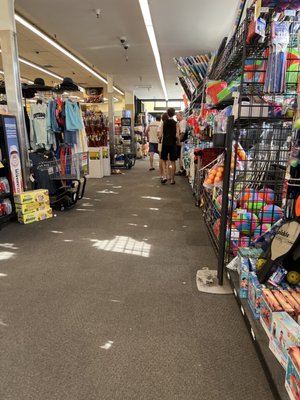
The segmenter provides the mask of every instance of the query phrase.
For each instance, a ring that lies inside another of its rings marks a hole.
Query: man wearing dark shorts
[[[158,143],[159,141],[158,136],[158,132],[161,122],[161,117],[160,115],[156,117],[156,121],[151,122],[146,131],[146,134],[149,138],[149,143],[150,163],[150,169],[148,170],[152,171],[155,170],[153,163],[155,153],[159,155],[158,148]]]
[[[163,127],[163,134],[162,145],[161,158],[163,161],[163,177],[161,181],[163,184],[167,182],[167,173],[166,169],[167,161],[170,160],[171,168],[171,184],[176,184],[174,179],[175,175],[175,164],[177,157],[177,143],[179,140],[179,127],[177,123],[174,119],[175,113],[175,109],[170,107],[167,111],[168,116],[168,120],[164,122]]]

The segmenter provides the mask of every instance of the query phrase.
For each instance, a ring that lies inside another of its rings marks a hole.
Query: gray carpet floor
[[[148,162],[141,161],[129,172],[100,180],[89,180],[85,198],[72,210],[57,213],[54,219],[24,226],[11,222],[0,233],[0,400],[220,400],[272,399],[271,393],[233,295],[219,296],[198,293],[195,281],[196,271],[202,267],[215,267],[216,261],[200,211],[196,207],[186,179],[178,176],[176,186],[162,186],[157,178],[157,172],[148,172]]]

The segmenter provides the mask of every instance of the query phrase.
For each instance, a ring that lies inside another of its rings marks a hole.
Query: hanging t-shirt
[[[66,117],[65,123],[65,127],[67,131],[77,131],[81,129],[83,129],[83,125],[80,114],[80,110],[78,104],[70,101],[66,101],[65,104],[65,119]]]
[[[46,145],[48,141],[47,132],[47,104],[32,104],[30,110],[30,116],[29,114],[30,121],[31,147],[34,149],[41,146]]]

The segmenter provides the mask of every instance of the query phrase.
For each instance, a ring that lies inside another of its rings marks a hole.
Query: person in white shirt
[[[154,159],[154,155],[155,153],[159,154],[158,149],[159,138],[158,137],[158,133],[161,123],[161,115],[157,116],[155,121],[151,122],[151,124],[147,127],[146,134],[148,136],[149,140],[149,144],[150,162],[150,169],[148,170],[152,171],[155,170],[153,163]]]
[[[178,145],[177,151],[178,151],[177,155],[178,159],[178,164],[179,168],[178,175],[183,175],[185,171],[184,172],[183,161],[183,151],[184,141],[186,140],[187,122],[182,112],[178,112],[176,115],[176,118],[179,124],[180,130],[180,145]]]

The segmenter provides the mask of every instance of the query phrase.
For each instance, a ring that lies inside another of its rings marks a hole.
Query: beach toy
[[[283,212],[281,208],[279,206],[275,205],[267,205],[261,210],[259,214],[259,218],[262,224],[270,224],[272,225],[283,217]]]
[[[253,239],[254,241],[258,239],[260,237],[267,231],[271,228],[271,224],[262,224],[257,227],[253,234]]]
[[[232,202],[232,197],[230,194],[228,197],[228,212],[230,212],[237,207],[237,203],[234,199]],[[215,206],[217,210],[221,212],[222,208],[222,195],[219,195],[215,201]]]
[[[249,212],[251,212],[257,215],[259,214],[260,210],[266,206],[267,205],[266,203],[257,192],[245,203],[245,206]]]
[[[243,190],[239,196],[238,201],[239,199],[240,206],[243,207],[248,200],[252,197],[254,196],[255,192],[256,191],[252,188],[247,188]]]
[[[275,199],[275,194],[273,190],[269,188],[264,188],[259,191],[259,195],[264,202],[268,204],[273,204]]]
[[[257,228],[259,224],[259,220],[257,216],[255,214],[244,209],[237,209],[233,211],[232,216],[232,221],[234,225],[239,231],[245,235],[250,236],[253,234],[253,233]]]

